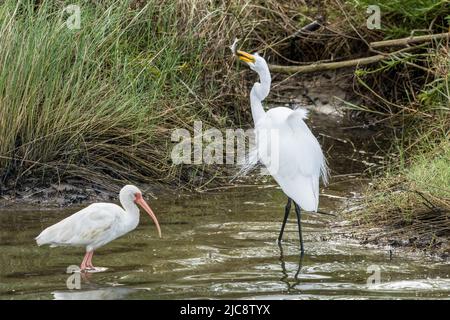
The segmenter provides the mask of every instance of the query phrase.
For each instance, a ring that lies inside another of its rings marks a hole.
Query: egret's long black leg
[[[283,222],[280,233],[278,238],[278,242],[281,242],[287,220],[290,212],[291,204],[292,200],[288,197],[288,201],[285,207],[285,214]]]
[[[299,275],[302,268],[303,261],[304,255],[300,255],[299,263],[297,271],[294,278],[295,279],[299,282],[297,284],[301,281],[298,278]]]
[[[294,201],[296,216],[297,214],[298,229],[300,242],[301,250],[301,254],[303,257],[304,252],[303,239],[302,240],[301,222],[301,211],[299,206]]]

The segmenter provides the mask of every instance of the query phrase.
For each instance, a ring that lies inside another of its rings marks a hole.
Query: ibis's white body
[[[57,223],[47,228],[36,237],[37,245],[49,244],[51,246],[75,246],[86,247],[86,251],[92,251],[127,233],[136,228],[139,222],[139,210],[137,206],[133,204],[128,204],[129,209],[125,210],[116,204],[108,203],[95,203],[79,211]]]

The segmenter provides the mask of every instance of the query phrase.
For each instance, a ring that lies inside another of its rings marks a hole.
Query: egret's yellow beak
[[[238,50],[236,53],[237,57],[242,61],[249,63],[255,63],[256,60],[255,60],[254,56],[250,54],[243,51]]]

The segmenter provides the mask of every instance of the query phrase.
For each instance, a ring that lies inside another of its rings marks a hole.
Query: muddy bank
[[[432,259],[436,259],[449,262],[450,258],[449,243],[444,239],[437,239],[427,236],[422,236],[407,234],[393,234],[398,232],[399,228],[367,227],[358,226],[352,221],[346,219],[342,215],[339,220],[331,222],[331,226],[335,231],[336,238],[349,239],[358,241],[361,245],[369,247],[376,247],[387,252],[390,256],[394,256],[398,255],[407,256],[418,258],[426,256]]]
[[[24,206],[24,207],[37,205],[43,207],[62,207],[98,201],[109,201],[117,199],[117,194],[109,190],[103,189],[95,185],[90,185],[80,181],[73,181],[69,180],[60,184],[52,184],[48,186],[22,186],[17,189],[7,189],[0,197],[0,206],[6,208],[14,208],[17,206]],[[27,185],[32,185],[32,182],[28,182]]]
[[[350,218],[344,214],[338,222],[333,222],[332,225],[340,236],[351,239],[355,239],[364,245],[376,246],[392,252],[400,252],[414,256],[427,256],[445,261],[450,261],[450,245],[448,241],[445,237],[438,237],[430,233],[425,233],[421,234],[408,231],[410,226],[374,226],[358,225],[352,220],[346,220]]]
[[[415,219],[407,223],[405,222],[388,224],[386,221],[376,220],[372,217],[368,218],[364,216],[368,208],[364,203],[366,195],[367,185],[361,188],[363,194],[358,194],[355,198],[344,201],[340,211],[339,220],[331,222],[331,226],[336,232],[336,236],[356,240],[362,245],[375,246],[388,251],[392,254],[395,252],[416,257],[421,256],[428,256],[435,259],[440,259],[446,261],[450,261],[450,245],[448,237],[445,233],[445,226],[436,226],[432,218],[436,216],[436,212],[430,210],[427,215],[431,221]],[[381,217],[383,212],[379,212]]]

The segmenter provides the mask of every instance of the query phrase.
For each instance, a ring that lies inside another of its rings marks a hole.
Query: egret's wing
[[[279,132],[277,145],[273,145],[273,141],[271,141],[270,160],[273,164],[274,160],[278,161],[278,164],[268,169],[277,182],[285,193],[304,209],[308,211],[317,211],[319,200],[319,180],[321,173],[326,173],[326,164],[318,141],[306,125],[303,120],[306,116],[306,112],[302,109],[289,112],[285,117],[285,111],[272,115],[272,123],[277,123],[277,127]],[[266,127],[271,128],[273,124],[268,123]]]
[[[303,109],[296,109],[287,117],[286,121],[293,133],[294,141],[292,153],[299,172],[303,175],[321,176],[326,185],[328,181],[328,168],[320,144],[307,126],[304,121],[307,117],[307,111]]]
[[[73,245],[80,246],[91,244],[100,240],[101,236],[103,235],[112,228],[114,228],[119,217],[116,213],[118,206],[111,204],[103,204],[97,203],[89,206],[53,225],[44,230],[36,239],[39,245],[48,244],[55,246]]]

